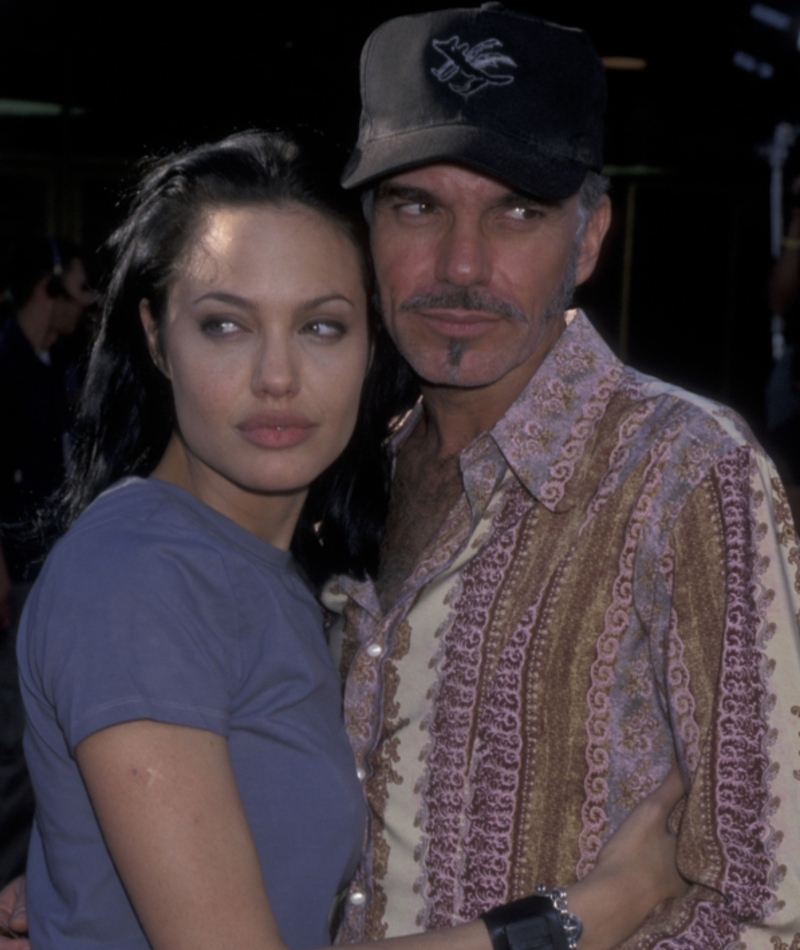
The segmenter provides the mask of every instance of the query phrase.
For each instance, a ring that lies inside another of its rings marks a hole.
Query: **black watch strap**
[[[532,895],[501,906],[480,915],[487,927],[494,950],[568,950],[568,945],[560,914],[549,898],[536,895]]]

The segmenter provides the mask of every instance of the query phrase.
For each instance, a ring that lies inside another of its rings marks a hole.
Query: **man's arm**
[[[671,592],[668,632],[660,646],[673,736],[690,788],[679,831],[678,867],[693,886],[684,897],[653,915],[629,945],[639,948],[661,946],[661,940],[677,941],[683,946],[710,948],[734,946],[779,950],[800,945],[800,637],[800,552],[785,495],[771,464],[756,448],[742,445],[717,462],[686,504],[672,533],[661,580]]]

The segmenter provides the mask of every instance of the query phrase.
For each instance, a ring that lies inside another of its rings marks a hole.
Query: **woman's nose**
[[[295,359],[290,343],[270,340],[264,342],[259,349],[253,370],[252,385],[253,392],[259,395],[268,395],[278,398],[296,393],[299,388],[299,379]]]

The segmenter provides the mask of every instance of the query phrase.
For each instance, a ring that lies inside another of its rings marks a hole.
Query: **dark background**
[[[581,297],[611,345],[635,365],[735,405],[759,428],[763,388],[770,365],[770,339],[765,284],[769,270],[769,164],[757,149],[770,141],[776,121],[800,122],[800,53],[796,50],[800,4],[771,0],[769,7],[792,15],[792,28],[785,32],[763,26],[751,17],[752,3],[728,0],[721,16],[707,0],[653,4],[623,0],[519,1],[515,7],[589,31],[601,55],[646,58],[645,70],[609,73],[610,100],[606,157],[612,179],[615,225],[598,273]],[[430,2],[377,2],[364,9],[351,2],[215,3],[207,13],[198,5],[164,0],[160,3],[43,3],[0,0],[0,98],[52,102],[61,110],[49,118],[0,115],[0,255],[24,232],[56,232],[78,240],[93,253],[122,213],[117,199],[141,156],[220,137],[235,129],[302,122],[317,126],[347,145],[354,140],[358,119],[358,57],[362,43],[374,27],[391,16],[430,10]],[[732,65],[737,50],[773,66],[772,78],[760,78]],[[788,170],[800,172],[800,144]]]

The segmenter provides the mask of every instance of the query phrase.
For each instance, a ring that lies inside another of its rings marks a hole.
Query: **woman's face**
[[[177,441],[191,492],[233,520],[278,544],[263,528],[273,515],[298,516],[309,485],[343,452],[355,425],[361,389],[370,358],[366,295],[359,252],[343,231],[328,219],[303,205],[216,208],[207,215],[168,295],[167,311],[159,335],[143,300],[142,314],[152,353],[172,384],[179,436]]]

